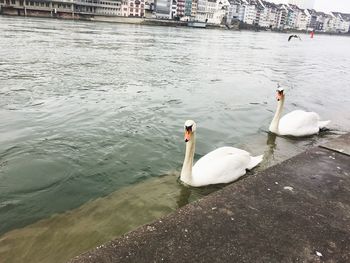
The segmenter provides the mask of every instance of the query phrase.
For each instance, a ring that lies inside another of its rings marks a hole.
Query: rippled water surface
[[[83,251],[163,215],[220,187],[209,187],[202,189],[189,189],[179,184],[177,180],[184,156],[183,124],[186,119],[195,119],[198,127],[196,159],[219,146],[232,145],[257,154],[265,153],[264,161],[258,171],[350,129],[350,52],[350,37],[316,35],[313,40],[301,34],[303,40],[287,42],[288,35],[264,32],[240,32],[220,30],[204,30],[55,20],[0,17],[0,262],[61,262]],[[285,113],[296,108],[318,112],[323,119],[332,119],[331,130],[319,136],[298,139],[269,136],[267,130],[276,106],[274,95],[277,82],[286,87]]]

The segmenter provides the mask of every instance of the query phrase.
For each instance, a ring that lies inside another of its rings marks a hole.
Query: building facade
[[[158,19],[172,19],[172,0],[155,0],[155,14]]]

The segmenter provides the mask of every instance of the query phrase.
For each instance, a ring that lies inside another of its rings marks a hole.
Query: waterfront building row
[[[296,30],[307,31],[332,32],[345,33],[350,31],[350,14],[345,14],[333,12],[328,14],[311,9],[304,9],[300,8],[296,5],[290,4],[276,4],[261,0],[231,0],[229,10],[227,14],[225,23],[229,24],[238,21],[248,24],[264,28],[283,30]]]
[[[131,17],[145,17],[145,10],[149,7],[145,1],[146,0],[0,0],[0,9],[4,14],[24,16],[28,15],[57,17],[68,18],[73,18],[76,16],[90,16],[97,15]]]
[[[350,14],[346,14],[335,12],[328,14],[311,9],[303,9],[293,4],[276,4],[263,0],[0,0],[0,12],[12,15],[26,15],[76,18],[99,16],[153,18],[171,20],[194,21],[203,22],[207,24],[229,26],[233,24],[242,23],[258,28],[265,28],[273,30],[294,30],[345,33],[350,31]]]
[[[342,33],[349,32],[350,26],[350,14],[346,14],[335,12],[328,14],[311,9],[303,9],[294,4],[276,4],[261,0],[156,0],[154,16],[160,19],[178,19],[186,21],[196,21],[205,22],[209,24],[224,25],[230,25],[233,23],[242,22],[249,25],[265,28],[283,30],[299,30],[308,31],[313,30],[323,32],[338,32]]]

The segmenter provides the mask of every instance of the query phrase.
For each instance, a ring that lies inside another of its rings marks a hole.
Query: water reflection
[[[14,262],[64,262],[74,256],[131,230],[138,226],[154,220],[199,197],[195,195],[191,195],[191,190],[179,185],[176,181],[176,177],[172,173],[167,175],[150,179],[136,185],[124,188],[105,197],[91,201],[76,209],[44,219],[26,227],[8,232],[0,238],[0,261],[9,263]],[[179,203],[175,200],[183,200]]]
[[[191,194],[191,190],[190,188],[183,185],[179,186],[181,187],[180,194],[177,200],[177,204],[179,208],[183,206],[184,206],[189,203],[189,201]]]
[[[205,186],[201,187],[194,187],[183,185],[178,178],[179,189],[180,187],[180,192],[179,194],[176,202],[179,208],[188,204],[204,196],[206,196],[222,188],[228,184],[222,184]]]
[[[267,167],[268,166],[272,164],[274,160],[274,153],[277,146],[276,141],[276,139],[277,135],[273,133],[269,132],[267,134],[267,139],[266,143],[267,147],[264,153],[263,161]]]
[[[7,263],[24,262],[63,262],[93,247],[108,241],[129,231],[140,225],[150,222],[204,196],[220,189],[222,185],[194,188],[185,186],[178,182],[178,173],[170,173],[159,177],[150,179],[141,183],[122,189],[102,198],[91,201],[76,209],[44,219],[26,227],[8,232],[0,238],[0,260]]]

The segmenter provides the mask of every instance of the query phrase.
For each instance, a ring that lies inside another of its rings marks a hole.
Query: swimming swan
[[[318,133],[320,129],[328,125],[330,121],[320,121],[320,118],[318,114],[314,112],[307,112],[300,110],[296,110],[291,112],[287,114],[281,118],[284,102],[285,97],[284,90],[278,86],[277,93],[276,97],[278,102],[277,109],[273,119],[270,125],[269,130],[274,133],[280,135],[289,135],[298,137],[312,135]]]
[[[187,120],[185,123],[185,131],[186,153],[180,177],[181,181],[188,185],[196,187],[213,184],[228,183],[236,180],[246,173],[246,169],[252,169],[262,161],[262,155],[255,157],[253,157],[246,151],[232,147],[222,147],[210,152],[198,160],[193,167],[193,160],[195,151],[196,129],[196,123],[192,120]]]

